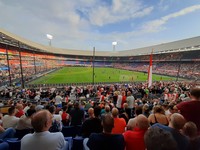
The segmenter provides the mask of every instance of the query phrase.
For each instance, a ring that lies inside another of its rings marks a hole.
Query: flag
[[[148,87],[152,86],[152,54],[151,52],[149,64],[148,75]]]

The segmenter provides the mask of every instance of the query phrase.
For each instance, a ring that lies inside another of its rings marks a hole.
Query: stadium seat
[[[9,150],[9,144],[6,142],[1,142],[0,145],[0,150]]]
[[[72,148],[73,141],[72,137],[65,137],[65,141],[69,142],[68,143],[68,145],[67,150],[71,150]]]
[[[77,134],[76,127],[72,126],[68,126],[66,127],[67,126],[63,127],[61,132],[63,133],[64,137],[75,137]]]
[[[33,129],[28,129],[18,130],[16,129],[15,137],[19,139],[22,139],[26,134],[33,133]]]
[[[7,141],[9,145],[9,150],[20,150],[21,146],[21,140],[7,140]]]
[[[80,137],[77,137],[73,138],[73,141],[72,150],[83,150],[83,142],[84,138],[79,136]]]

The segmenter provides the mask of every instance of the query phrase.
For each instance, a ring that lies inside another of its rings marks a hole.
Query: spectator
[[[135,106],[135,102],[134,101],[135,99],[130,91],[128,91],[127,94],[126,102],[128,105],[127,112],[130,119],[132,117],[132,113],[133,109]]]
[[[26,115],[24,115],[19,119],[16,129],[20,130],[27,129],[32,129],[31,120],[32,115],[36,112],[34,109],[28,109],[26,113],[24,114]]]
[[[103,130],[103,128],[101,124],[101,120],[97,117],[94,115],[94,110],[93,108],[89,108],[88,112],[89,116],[90,117],[86,120],[84,122],[82,126],[82,136],[85,137],[89,137],[91,133],[101,133]]]
[[[79,104],[78,102],[75,102],[74,107],[70,112],[70,125],[73,126],[82,125],[83,122],[85,118],[84,115],[84,110],[80,109]]]
[[[33,117],[31,123],[35,131],[33,134],[28,134],[23,137],[21,141],[21,150],[64,150],[68,149],[66,148],[67,144],[64,138],[62,133],[59,132],[55,133],[51,133],[48,131],[52,124],[52,116],[50,112],[46,110],[42,110],[33,115]]]
[[[52,125],[49,129],[50,132],[57,132],[62,130],[62,119],[60,115],[59,114],[55,114],[56,108],[53,104],[52,106],[50,106],[48,110],[49,110],[49,111],[52,115],[53,116],[52,121]]]
[[[172,114],[170,118],[169,125],[167,126],[163,125],[158,123],[152,126],[153,127],[158,127],[163,129],[171,133],[173,137],[177,143],[178,149],[181,150],[187,150],[189,146],[189,142],[187,138],[183,135],[180,132],[180,131],[183,127],[185,123],[185,119],[184,118],[181,114],[175,113],[173,114]]]
[[[198,136],[197,127],[195,124],[196,123],[194,123],[190,121],[191,122],[188,122],[184,125],[183,130],[183,134],[189,138],[190,142],[190,144],[188,150],[199,150],[200,148],[200,137]]]
[[[145,134],[144,139],[147,150],[178,150],[177,145],[178,144],[174,141],[173,137],[170,132],[168,132],[160,128],[156,127],[152,128],[150,128]]]
[[[146,132],[150,125],[148,120],[144,115],[140,115],[136,117],[135,123],[135,127],[131,130],[124,132],[123,135],[125,140],[125,144],[126,150],[145,150],[144,137],[145,132]]]
[[[13,106],[9,108],[8,111],[8,115],[5,115],[2,120],[3,124],[4,129],[5,128],[7,128],[11,127],[16,128],[17,124],[19,120],[20,119],[15,116],[16,112],[16,110],[14,106]]]
[[[114,119],[114,127],[112,129],[112,134],[121,134],[125,132],[126,123],[124,119],[125,118],[120,118],[118,117],[119,113],[118,109],[117,108],[113,108],[112,111],[112,115]]]
[[[124,150],[125,146],[125,144],[123,136],[119,134],[111,134],[112,130],[114,126],[114,118],[110,115],[105,115],[105,118],[104,116],[102,121],[103,129],[103,133],[92,133],[89,138],[89,140],[87,139],[84,140],[84,148],[87,150],[89,146],[89,148],[91,150],[112,150],[110,149],[117,150]]]
[[[161,106],[157,105],[158,106],[154,106],[153,110],[153,114],[151,114],[148,118],[151,125],[158,123],[162,124],[167,126],[168,124],[168,120],[166,116],[164,115],[164,111]]]
[[[23,106],[22,104],[17,104],[16,107],[17,111],[15,115],[15,116],[19,118],[24,115]]]
[[[186,120],[187,121],[191,121],[195,123],[198,129],[198,133],[200,136],[200,118],[199,120],[200,112],[200,88],[193,88],[195,89],[191,89],[190,96],[191,100],[189,101],[179,103],[176,107],[177,107],[180,112],[184,117]]]
[[[14,128],[10,127],[12,128],[8,128],[5,130],[0,124],[0,139],[5,140],[3,139],[9,138],[13,138],[15,134],[15,132],[16,132]]]

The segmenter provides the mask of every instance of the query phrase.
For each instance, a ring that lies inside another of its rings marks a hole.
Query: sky
[[[121,51],[150,46],[193,37],[200,36],[200,0],[0,0],[0,28],[32,41],[45,45],[49,44],[46,34],[54,36],[51,42],[53,47],[69,49],[86,50],[92,50],[94,46],[99,51],[113,51],[112,42],[116,41],[115,51]]]

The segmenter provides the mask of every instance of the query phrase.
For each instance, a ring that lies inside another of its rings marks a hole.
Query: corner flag
[[[152,86],[152,54],[151,52],[149,64],[148,75],[148,87]]]

